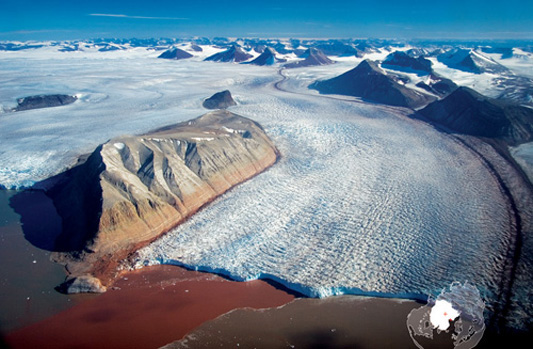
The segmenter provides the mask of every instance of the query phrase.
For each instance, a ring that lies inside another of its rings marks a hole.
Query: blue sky
[[[286,1],[273,0],[259,1],[190,0],[186,1],[176,0],[121,0],[117,1],[91,0],[0,0],[0,40],[80,39],[102,37],[128,38],[133,37],[227,36],[250,37],[371,37],[384,38],[533,39],[533,0],[480,0],[422,1],[380,0],[350,1],[328,0]]]

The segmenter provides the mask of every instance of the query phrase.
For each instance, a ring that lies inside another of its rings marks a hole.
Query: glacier
[[[322,96],[305,88],[313,79],[333,77],[354,67],[354,60],[346,59],[327,67],[315,67],[283,72],[289,79],[282,84],[289,92],[276,89],[274,84],[282,79],[275,67],[203,62],[199,58],[179,62],[154,59],[159,53],[136,49],[131,52],[107,53],[63,53],[58,60],[58,53],[12,52],[0,54],[0,104],[7,108],[18,97],[40,93],[55,92],[79,94],[81,98],[72,105],[52,109],[0,114],[0,184],[6,187],[25,187],[59,172],[72,164],[80,154],[88,153],[99,144],[119,135],[145,132],[161,126],[190,119],[206,112],[201,106],[203,99],[223,89],[230,89],[238,105],[229,110],[260,122],[283,156],[272,168],[223,195],[183,224],[136,253],[136,266],[171,264],[223,274],[237,280],[270,279],[309,296],[320,297],[346,293],[422,299],[438,293],[454,281],[468,281],[479,288],[490,310],[500,291],[500,277],[507,248],[510,213],[496,179],[473,153],[447,135],[424,123],[411,119],[408,110],[363,103],[349,97]],[[533,313],[527,301],[528,288],[517,299],[528,315]]]

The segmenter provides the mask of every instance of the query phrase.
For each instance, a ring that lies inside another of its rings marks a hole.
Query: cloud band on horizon
[[[144,19],[165,20],[187,20],[190,18],[178,17],[161,17],[141,16],[135,16],[120,14],[110,14],[96,13],[92,13],[94,14],[89,14],[89,16],[102,17],[124,18],[131,19]]]

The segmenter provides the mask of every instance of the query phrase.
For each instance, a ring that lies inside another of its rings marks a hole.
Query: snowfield
[[[92,151],[97,145],[121,134],[138,134],[165,125],[184,121],[205,113],[201,101],[216,92],[229,88],[238,104],[231,111],[260,122],[283,156],[272,168],[225,194],[180,226],[138,253],[136,265],[171,264],[228,275],[237,280],[270,278],[310,296],[319,297],[345,293],[420,298],[437,293],[454,281],[469,281],[478,287],[490,306],[499,293],[502,256],[506,254],[510,216],[506,202],[495,178],[470,150],[429,125],[410,119],[406,110],[320,96],[306,89],[307,84],[317,78],[328,78],[353,68],[357,62],[347,59],[330,66],[285,71],[289,79],[282,85],[296,94],[274,89],[274,83],[282,79],[275,67],[203,62],[198,58],[180,61],[156,59],[159,52],[135,50],[129,52],[40,54],[36,50],[0,53],[0,103],[5,109],[14,106],[17,97],[48,93],[81,94],[80,99],[70,106],[0,114],[0,184],[6,187],[24,187],[64,170],[80,155]],[[531,288],[519,296],[520,310],[533,315],[526,297]]]

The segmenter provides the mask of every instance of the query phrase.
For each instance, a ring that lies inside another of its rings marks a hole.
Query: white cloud
[[[120,14],[108,14],[97,13],[93,14],[89,14],[89,16],[104,17],[124,18],[137,19],[146,19],[165,20],[186,20],[189,18],[179,17],[161,17],[141,16],[135,16]]]

